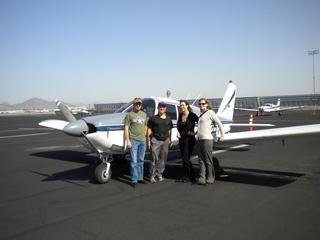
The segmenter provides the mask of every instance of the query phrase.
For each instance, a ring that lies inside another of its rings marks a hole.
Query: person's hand
[[[195,132],[189,131],[187,134],[191,136],[195,136],[196,135]]]

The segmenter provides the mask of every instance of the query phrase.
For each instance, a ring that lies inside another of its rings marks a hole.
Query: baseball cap
[[[142,102],[141,98],[135,98],[134,101],[134,103],[142,103]]]
[[[159,106],[163,106],[166,107],[166,103],[162,102],[159,102],[158,104],[158,108]]]

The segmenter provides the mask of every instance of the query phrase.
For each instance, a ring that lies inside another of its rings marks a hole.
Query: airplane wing
[[[52,120],[48,120],[42,121],[38,124],[41,126],[47,127],[59,130],[63,130],[64,127],[68,124],[69,124],[69,122],[61,120],[56,120],[50,119]]]
[[[306,107],[304,106],[299,106],[295,107],[289,107],[285,108],[281,108],[277,111],[289,110],[294,109],[300,109]]]
[[[258,110],[259,109],[255,109],[241,108],[236,108],[237,110],[242,111],[252,111],[257,112]]]
[[[251,123],[253,124],[245,123],[233,123],[229,125],[231,126],[240,127],[238,126],[245,127],[257,127],[255,126],[264,127],[273,127],[276,125],[272,124],[261,124]]]
[[[320,124],[310,124],[312,125],[295,126],[279,128],[267,129],[251,131],[229,133],[224,136],[225,142],[240,141],[255,140],[276,139],[287,137],[298,136],[304,134],[320,134]]]

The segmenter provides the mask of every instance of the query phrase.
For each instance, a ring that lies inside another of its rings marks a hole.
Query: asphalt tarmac
[[[230,177],[216,181],[209,187],[174,182],[180,176],[183,167],[179,164],[171,164],[173,159],[181,157],[178,151],[171,151],[165,174],[165,182],[141,184],[135,189],[129,186],[130,178],[128,163],[112,165],[113,175],[108,184],[99,184],[94,178],[94,170],[97,165],[97,157],[91,154],[75,139],[59,131],[47,129],[37,125],[41,120],[55,118],[51,115],[39,114],[20,116],[0,115],[0,193],[0,239],[78,239],[153,239],[247,239],[320,239],[320,135],[301,136],[283,141],[251,143],[246,147],[230,150],[235,144],[217,145],[214,156],[218,158],[222,167]],[[279,127],[306,124],[320,123],[320,113],[313,117],[309,111],[289,111],[283,116],[272,115],[253,118],[256,123],[274,123]],[[235,112],[235,123],[249,122],[249,114],[245,112]],[[198,172],[197,160],[193,162]],[[148,166],[147,161],[145,167],[146,173]],[[238,131],[248,129],[241,127]]]

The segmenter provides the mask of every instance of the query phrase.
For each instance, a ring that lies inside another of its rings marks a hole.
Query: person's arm
[[[171,130],[169,130],[168,133],[169,146],[170,148],[173,144],[171,138]]]
[[[224,129],[220,120],[216,114],[215,115],[214,111],[212,111],[213,114],[212,115],[213,119],[212,119],[218,126],[220,130],[221,136],[219,140],[220,141],[224,141],[224,136],[225,134]]]
[[[149,150],[151,147],[151,136],[152,132],[151,128],[148,127],[147,130],[146,139],[147,137],[147,146]]]
[[[127,144],[127,148],[132,148],[132,146],[129,136],[129,126],[125,125],[124,127],[124,131],[125,139]]]
[[[197,123],[198,121],[198,116],[192,112],[189,113],[190,118],[190,120],[188,116],[187,122],[190,122],[190,126],[194,129],[196,121]],[[188,131],[188,133],[187,134],[191,136],[195,136],[196,134],[196,132],[192,131]]]

